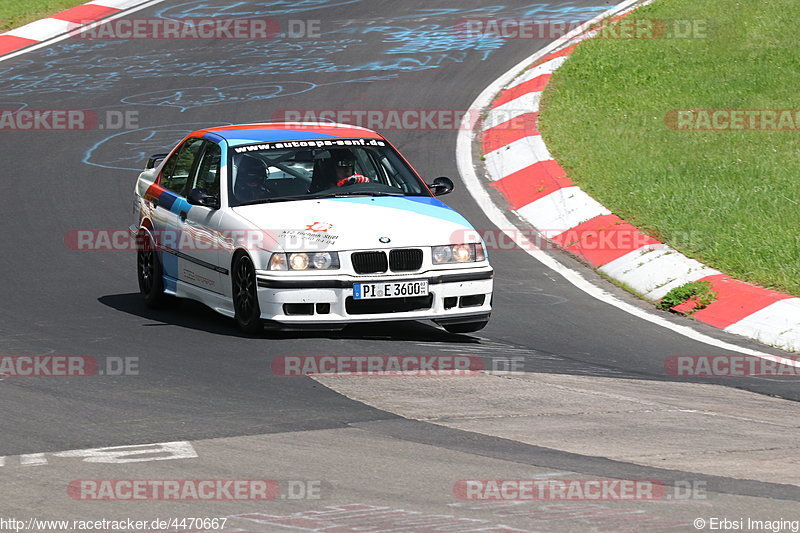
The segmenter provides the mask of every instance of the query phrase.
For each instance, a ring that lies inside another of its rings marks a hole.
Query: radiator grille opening
[[[391,270],[396,272],[405,271],[415,271],[421,269],[423,258],[423,254],[421,249],[399,249],[395,250],[392,250],[389,255],[389,262]]]
[[[355,272],[359,274],[363,274],[382,273],[388,271],[388,263],[386,253],[382,251],[370,251],[366,252],[355,252],[351,255],[351,259]]]

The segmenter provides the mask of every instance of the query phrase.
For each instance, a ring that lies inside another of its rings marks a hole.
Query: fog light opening
[[[463,308],[466,307],[477,307],[483,305],[485,300],[485,294],[480,294],[478,295],[472,295],[464,296],[460,297],[459,307]]]
[[[288,303],[283,305],[283,310],[285,315],[314,315],[314,303]]]

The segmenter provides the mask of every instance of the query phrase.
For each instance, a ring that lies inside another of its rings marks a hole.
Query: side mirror
[[[146,165],[145,170],[148,170],[154,168],[160,164],[169,154],[156,154],[150,156]]]
[[[187,200],[190,205],[195,205],[202,206],[214,209],[219,209],[220,205],[219,198],[216,196],[207,194],[206,190],[199,188],[192,188],[188,195]]]
[[[451,192],[454,188],[454,183],[450,178],[446,177],[437,177],[429,186],[436,197],[447,194]]]

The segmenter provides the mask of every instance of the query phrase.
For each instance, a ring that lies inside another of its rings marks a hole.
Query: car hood
[[[478,242],[477,234],[464,217],[434,197],[351,197],[281,202],[235,207],[233,211],[261,230],[270,232],[279,245],[286,251],[315,250],[350,250],[429,246],[467,242]]]

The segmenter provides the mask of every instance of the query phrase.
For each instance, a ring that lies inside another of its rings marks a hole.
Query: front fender
[[[220,227],[220,237],[223,243],[221,250],[221,263],[231,265],[235,254],[240,251],[246,252],[252,260],[256,270],[266,270],[268,263],[273,252],[283,252],[282,248],[269,229],[259,228],[249,221],[229,211],[223,218]]]

